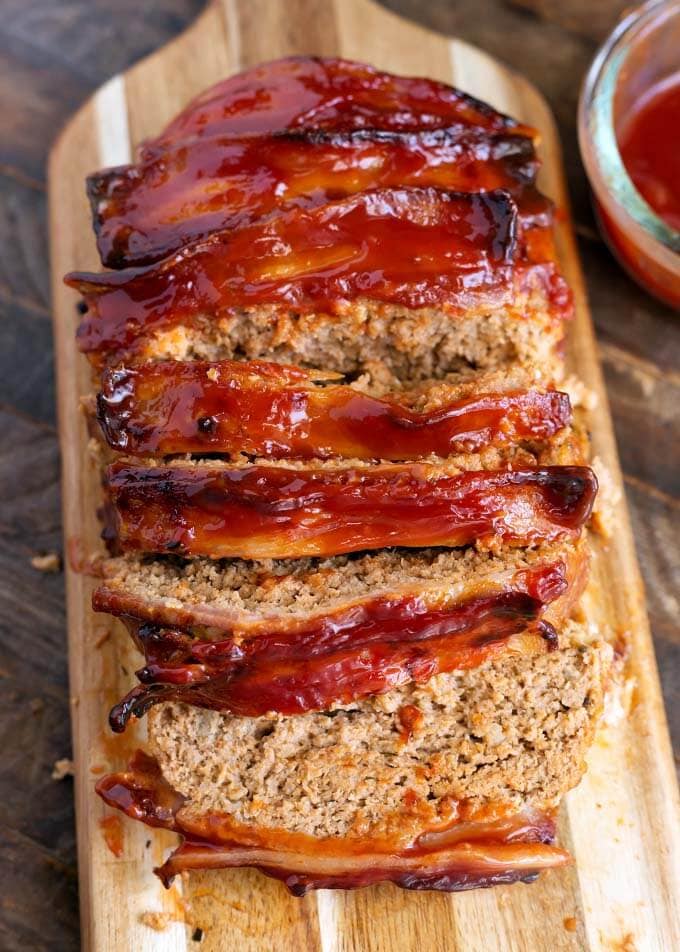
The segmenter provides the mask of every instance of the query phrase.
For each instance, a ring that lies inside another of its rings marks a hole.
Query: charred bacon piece
[[[547,225],[551,219],[551,203],[533,187],[537,166],[532,140],[522,136],[458,128],[420,132],[383,132],[372,130],[335,134],[308,131],[238,139],[231,137],[196,138],[139,164],[104,170],[89,177],[88,188],[100,256],[105,266],[118,268],[155,262],[187,244],[204,239],[217,230],[240,228],[290,206],[316,206],[367,189],[430,185],[450,191],[471,192],[506,189],[518,200],[522,226]]]
[[[559,310],[569,307],[551,257],[538,255],[537,263],[521,261],[516,239],[517,209],[509,194],[499,191],[477,194],[446,193],[432,189],[403,188],[367,192],[312,209],[297,208],[234,233],[219,233],[151,267],[104,273],[73,272],[65,282],[81,292],[89,308],[78,330],[79,347],[96,361],[138,349],[153,333],[179,325],[224,318],[244,308],[272,305],[289,309],[298,314],[322,312],[341,317],[351,302],[360,298],[410,308],[441,307],[455,315],[471,308],[496,310],[511,306],[538,281]],[[426,248],[428,253],[415,255],[413,248]]]
[[[519,813],[499,804],[491,820],[463,814],[447,827],[427,830],[407,839],[397,833],[373,839],[368,835],[362,839],[334,837],[316,838],[307,834],[256,828],[240,824],[224,813],[196,813],[185,808],[185,799],[166,782],[156,761],[138,750],[126,771],[102,777],[96,788],[99,795],[109,805],[150,826],[166,828],[181,834],[185,841],[156,872],[167,887],[176,874],[185,870],[238,867],[252,867],[284,882],[293,895],[301,896],[315,888],[354,888],[380,882],[392,882],[404,888],[455,891],[517,881],[532,882],[541,870],[570,863],[569,854],[553,845],[556,824],[552,814],[528,808]]]
[[[172,700],[245,716],[257,716],[273,711],[292,716],[385,692],[411,681],[424,682],[439,673],[476,667],[506,647],[508,639],[531,627],[522,640],[515,639],[517,649],[531,651],[556,647],[558,637],[550,624],[537,621],[547,605],[564,595],[569,585],[564,562],[518,572],[507,589],[466,598],[428,598],[426,594],[368,600],[347,610],[311,620],[305,627],[277,629],[276,621],[255,637],[202,641],[180,630],[162,628],[127,619],[128,626],[147,663],[137,674],[143,686],[135,688],[110,712],[111,729],[122,732],[131,716],[141,717],[155,703]]]
[[[491,133],[509,132],[534,139],[537,131],[498,112],[488,105],[446,84],[427,79],[396,76],[356,62],[335,58],[296,56],[262,64],[222,81],[195,98],[166,128],[156,139],[145,141],[139,156],[144,161],[183,142],[228,135],[236,136],[266,134],[286,130],[314,129],[339,133],[363,129],[404,132],[446,128],[457,125],[464,129],[478,127]]]
[[[472,395],[425,412],[418,412],[392,399],[379,399],[334,381],[335,375],[260,361],[245,362],[162,361],[104,371],[96,412],[108,445],[126,454],[159,456],[188,453],[240,453],[273,458],[339,458],[409,460],[434,454],[442,457],[519,440],[547,440],[571,421],[569,395],[555,391],[526,390]]]
[[[597,489],[596,475],[586,466],[563,466],[504,471],[465,472],[450,476],[438,466],[420,464],[333,468],[289,468],[260,465],[233,468],[211,464],[146,468],[119,461],[108,468],[105,481],[113,514],[112,531],[123,550],[257,559],[328,555],[395,545],[414,547],[503,542],[522,545],[576,536],[590,514]]]

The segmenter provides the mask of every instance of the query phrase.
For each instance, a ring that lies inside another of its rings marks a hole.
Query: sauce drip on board
[[[525,439],[548,439],[570,422],[571,410],[567,393],[534,390],[478,394],[453,401],[426,412],[417,412],[393,399],[379,399],[334,381],[334,375],[315,374],[295,367],[257,361],[247,362],[159,361],[132,368],[115,368],[104,372],[96,412],[108,445],[129,455],[167,455],[189,453],[244,453],[258,457],[291,458],[415,459],[433,454],[445,456]]]
[[[680,231],[680,72],[669,80],[650,89],[622,124],[618,134],[618,142],[622,160],[637,189],[656,213],[672,228]]]
[[[141,717],[152,704],[173,700],[247,716],[259,716],[273,710],[289,716],[388,691],[411,681],[423,682],[442,672],[475,667],[503,648],[508,639],[535,623],[546,605],[563,595],[568,585],[563,562],[519,573],[506,589],[445,604],[430,605],[424,597],[377,598],[339,614],[325,616],[296,631],[277,630],[275,626],[248,640],[201,641],[180,631],[127,621],[134,638],[145,655],[147,665],[136,674],[144,686],[135,689],[111,711],[110,723],[114,731],[123,731],[130,716]],[[557,639],[553,628],[542,623],[516,647],[531,650],[554,647]]]
[[[507,471],[484,471],[444,475],[438,467],[422,464],[319,469],[260,466],[233,468],[207,465],[144,468],[121,461],[108,468],[105,481],[112,511],[112,524],[108,530],[124,550],[256,559],[329,555],[393,545],[413,547],[501,542],[524,545],[577,535],[590,514],[598,486],[593,470],[580,466],[560,466]]]
[[[99,821],[99,825],[103,835],[106,844],[111,853],[117,858],[122,857],[124,850],[124,837],[121,820],[119,815],[114,814],[103,817]]]

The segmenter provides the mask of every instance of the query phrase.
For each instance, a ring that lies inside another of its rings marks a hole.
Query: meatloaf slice
[[[145,160],[183,141],[210,140],[216,136],[270,133],[296,129],[310,129],[340,132],[363,129],[387,131],[410,131],[474,126],[495,133],[509,132],[532,138],[538,137],[536,130],[496,110],[466,93],[447,84],[426,78],[394,75],[367,64],[335,57],[292,56],[255,65],[221,81],[194,98],[166,127],[157,138],[146,140],[140,147],[140,159]]]
[[[552,222],[552,204],[533,187],[538,163],[531,138],[513,133],[489,133],[473,126],[388,133],[369,129],[343,133],[324,133],[307,129],[268,136],[230,137],[183,143],[136,165],[105,169],[88,177],[87,186],[100,253],[104,266],[118,268],[152,263],[217,231],[237,229],[292,206],[310,206],[375,187],[428,186],[470,192],[502,188],[508,190],[518,203],[521,227],[528,228]]]
[[[546,441],[563,431],[572,419],[568,394],[526,386],[530,373],[507,375],[511,379],[498,380],[499,374],[477,374],[474,389],[469,376],[379,398],[357,386],[344,384],[340,375],[262,361],[154,361],[135,367],[118,367],[105,370],[97,400],[97,417],[108,446],[130,456],[221,453],[233,457],[241,453],[265,458],[346,458],[406,460],[436,455],[442,457],[515,443]],[[511,377],[523,378],[524,386],[512,386]]]
[[[357,372],[367,360],[382,360],[400,377],[435,377],[466,363],[486,367],[497,353],[555,367],[563,320],[570,312],[570,296],[556,268],[551,241],[532,240],[527,249],[516,241],[517,207],[507,192],[450,193],[432,189],[405,188],[372,190],[312,209],[295,208],[267,221],[230,233],[219,233],[152,266],[99,274],[73,273],[66,280],[83,294],[88,307],[78,332],[79,345],[96,365],[155,356],[217,356],[263,357]],[[413,255],[417,247],[427,247],[427,255]]]
[[[142,716],[151,706],[166,700],[181,700],[191,704],[251,716],[273,711],[293,715],[385,691],[413,680],[423,682],[439,672],[472,667],[507,650],[533,652],[555,649],[559,640],[554,626],[562,622],[581,593],[588,567],[584,541],[525,553],[511,550],[506,558],[454,553],[384,553],[355,560],[364,568],[347,560],[335,567],[314,567],[305,574],[298,569],[296,580],[269,575],[259,566],[251,595],[257,611],[213,610],[212,621],[222,620],[222,630],[197,626],[166,626],[143,621],[151,617],[196,617],[190,606],[168,611],[157,599],[133,596],[131,583],[124,584],[122,596],[110,588],[97,591],[94,606],[123,615],[147,663],[137,674],[142,684],[133,690],[110,712],[113,730],[123,730],[130,716]],[[305,612],[305,591],[335,586],[344,591],[329,603],[321,597]],[[267,611],[267,601],[280,585],[296,592],[294,604]],[[220,574],[208,565],[205,573],[214,585]],[[174,590],[195,593],[190,582]],[[250,564],[242,563],[241,575],[247,575]],[[354,594],[346,581],[359,583]],[[202,608],[210,617],[210,605]]]
[[[432,592],[435,596],[456,599],[505,589],[518,573],[530,573],[555,564],[565,564],[565,576],[576,581],[586,565],[587,549],[585,538],[575,543],[568,541],[526,549],[508,547],[497,553],[473,549],[387,549],[376,552],[329,557],[256,561],[164,558],[128,555],[103,562],[103,582],[94,595],[94,609],[118,615],[127,615],[159,626],[180,628],[204,639],[218,640],[228,633],[243,640],[275,626],[279,629],[298,629],[329,616],[344,615],[373,598],[390,598]],[[560,612],[549,619],[556,624],[569,612],[571,601],[563,607],[556,603],[551,610]]]
[[[603,656],[601,648],[584,644],[529,658],[511,655],[463,673],[442,674],[423,685],[409,685],[381,697],[369,698],[351,705],[292,718],[275,715],[247,719],[177,704],[160,705],[149,716],[150,747],[167,781],[189,801],[186,810],[194,815],[223,811],[241,824],[318,836],[358,837],[388,835],[398,829],[401,834],[437,817],[447,800],[463,801],[477,808],[498,800],[516,806],[552,807],[581,778],[585,755],[602,703]],[[588,635],[571,628],[575,641]]]
[[[458,889],[501,881],[511,881],[565,861],[566,855],[552,847],[530,849],[552,841],[552,817],[561,796],[579,781],[601,707],[610,652],[573,627],[571,647],[538,657],[506,655],[472,671],[440,675],[423,685],[410,685],[382,696],[293,718],[276,715],[245,719],[177,704],[161,704],[150,717],[150,748],[157,762],[140,771],[104,778],[97,788],[106,801],[153,825],[167,825],[188,839],[159,872],[166,880],[184,868],[251,865],[284,880],[295,893],[318,886],[354,886],[387,879],[412,888]]]
[[[408,385],[468,369],[508,369],[525,362],[541,368],[543,382],[562,379],[563,365],[560,353],[564,338],[564,324],[552,315],[550,303],[540,282],[532,282],[526,291],[518,294],[516,306],[471,306],[459,316],[433,306],[411,309],[399,304],[382,304],[364,297],[344,306],[342,318],[324,309],[310,314],[294,308],[279,308],[269,305],[236,308],[219,318],[203,312],[190,322],[157,328],[139,338],[130,351],[124,345],[112,344],[111,361],[112,365],[130,357],[136,361],[160,359],[219,361],[225,359],[264,359],[310,367],[328,368],[352,376],[379,371]],[[104,349],[100,351],[103,363],[106,359]]]

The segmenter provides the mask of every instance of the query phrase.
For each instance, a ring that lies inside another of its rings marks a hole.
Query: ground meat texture
[[[505,573],[511,574],[542,564],[585,560],[585,543],[565,541],[528,550],[508,548],[496,554],[472,549],[393,549],[320,559],[312,558],[255,561],[236,559],[229,560],[154,558],[132,555],[110,560],[106,564],[105,589],[114,597],[121,598],[121,608],[133,614],[135,601],[161,611],[210,609],[229,612],[246,620],[261,617],[300,616],[338,610],[358,599],[381,596],[411,588],[436,588],[444,592],[471,587]]]
[[[265,307],[240,311],[219,320],[207,315],[189,325],[178,325],[156,333],[143,341],[139,357],[179,359],[265,359],[359,375],[377,364],[404,386],[470,369],[487,370],[510,368],[527,363],[541,369],[544,382],[563,376],[559,349],[564,333],[564,325],[552,315],[543,295],[537,290],[524,302],[519,302],[515,313],[469,313],[455,317],[441,310],[428,308],[416,310],[361,301],[351,304],[346,315],[302,314]]]
[[[552,803],[578,782],[602,700],[603,668],[609,655],[599,646],[575,646],[539,657],[506,656],[472,671],[440,675],[423,685],[409,687],[328,712],[289,717],[240,718],[176,704],[161,705],[149,715],[150,745],[169,783],[188,799],[189,813],[225,812],[241,823],[313,834],[353,837],[383,832],[420,802],[435,810],[442,800],[463,799],[476,806],[498,802],[542,806]],[[400,711],[406,706],[418,709],[409,735],[405,736]]]

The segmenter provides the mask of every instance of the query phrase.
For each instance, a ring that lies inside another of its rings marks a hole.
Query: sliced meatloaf
[[[408,384],[471,368],[488,369],[509,368],[518,363],[531,363],[542,368],[547,380],[560,380],[564,370],[559,354],[564,338],[564,323],[555,320],[541,286],[520,295],[516,307],[471,307],[458,317],[436,308],[410,308],[360,299],[346,306],[341,321],[335,314],[321,311],[310,314],[291,308],[276,308],[265,304],[256,308],[235,308],[227,315],[215,318],[203,312],[190,323],[154,328],[127,347],[125,342],[92,342],[103,358],[109,345],[114,363],[130,354],[135,359],[216,360],[229,359],[265,359],[296,364],[305,367],[326,367],[345,374],[357,375],[377,369]],[[93,325],[93,333],[104,329]]]
[[[149,711],[149,751],[97,785],[103,799],[139,820],[179,832],[185,840],[159,871],[165,882],[184,869],[253,866],[284,881],[293,892],[391,881],[409,888],[460,889],[535,878],[539,870],[569,861],[553,843],[558,800],[578,782],[602,705],[611,652],[570,619],[588,572],[586,526],[597,488],[581,423],[572,421],[569,399],[554,389],[563,376],[562,346],[572,298],[557,268],[549,203],[535,191],[534,132],[441,84],[398,78],[343,61],[299,58],[263,66],[209,91],[139,152],[139,164],[95,175],[89,185],[101,252],[120,271],[67,276],[86,302],[77,340],[102,382],[96,410],[105,440],[95,451],[105,466],[105,536],[116,556],[104,562],[94,607],[121,617],[144,656],[138,684],[110,713],[114,731]],[[256,186],[253,169],[271,175],[266,189]],[[455,150],[455,175],[444,181]]]
[[[180,831],[187,841],[158,871],[166,881],[183,869],[199,867],[254,866],[282,880],[298,895],[312,887],[361,885],[387,879],[411,888],[457,889],[534,877],[541,868],[566,862],[566,855],[552,846],[554,807],[562,795],[578,782],[601,706],[609,655],[573,627],[573,646],[538,658],[507,655],[472,671],[435,676],[430,682],[317,714],[244,718],[173,704],[158,706],[150,719],[150,744],[155,760],[139,759],[131,771],[105,778],[97,786],[105,800],[141,820]]]
[[[518,368],[514,374],[486,373],[452,375],[449,379],[378,396],[373,378],[349,385],[338,374],[261,361],[159,361],[105,370],[96,404],[96,416],[108,446],[129,456],[221,453],[233,457],[242,453],[266,458],[348,458],[404,460],[434,455],[442,457],[515,443],[536,444],[562,434],[572,419],[568,394],[534,387],[541,374],[529,368]]]
[[[587,546],[584,538],[576,543],[568,541],[527,549],[509,548],[497,553],[473,549],[392,549],[319,559],[311,558],[263,561],[156,558],[131,555],[108,560],[101,566],[105,579],[94,595],[94,609],[120,615],[128,615],[163,626],[178,627],[193,632],[197,637],[218,639],[227,632],[244,639],[269,626],[302,628],[308,621],[347,612],[375,596],[384,598],[430,591],[456,598],[503,588],[519,573],[533,572],[543,567],[564,563],[566,577],[577,579],[586,561]]]
[[[595,473],[586,466],[529,466],[515,469],[463,470],[454,463],[430,463],[366,465],[356,461],[307,467],[288,464],[236,465],[215,461],[196,463],[178,461],[164,465],[141,465],[123,460],[107,467],[105,482],[111,519],[106,533],[121,550],[221,557],[278,558],[336,554],[393,545],[416,547],[444,545],[453,547],[473,543],[487,548],[502,544],[525,545],[577,536],[590,514],[597,489]]]
[[[464,673],[443,674],[423,685],[413,685],[345,707],[294,717],[241,718],[172,703],[157,707],[149,717],[150,749],[158,760],[166,780],[189,801],[186,810],[194,815],[216,812],[229,814],[238,824],[318,836],[362,837],[412,833],[436,818],[452,799],[478,807],[496,801],[540,808],[553,804],[580,779],[595,720],[602,704],[603,653],[586,643],[536,657],[508,656]],[[587,634],[572,627],[572,638],[587,641]]]
[[[410,681],[425,681],[438,672],[474,667],[507,650],[532,653],[555,649],[559,640],[554,626],[562,624],[581,593],[587,572],[587,553],[583,542],[542,547],[536,551],[510,550],[503,558],[464,551],[384,552],[371,556],[273,564],[239,563],[226,567],[210,562],[165,567],[159,562],[138,563],[135,572],[130,559],[123,560],[119,574],[95,593],[94,607],[123,616],[146,660],[138,675],[142,685],[132,690],[110,713],[113,729],[123,730],[130,716],[142,716],[152,705],[170,699],[251,716],[272,710],[293,715],[385,691]],[[191,604],[200,592],[204,602]]]
[[[517,358],[559,372],[558,347],[563,335],[563,319],[570,311],[570,297],[556,269],[551,241],[534,240],[527,249],[517,243],[517,206],[506,192],[449,193],[433,189],[404,188],[370,191],[312,209],[297,208],[233,233],[217,234],[152,266],[98,274],[74,273],[67,280],[82,293],[88,307],[78,332],[80,347],[97,364],[152,357],[267,358],[356,373],[369,361],[380,361],[404,380],[434,377],[463,366],[491,367]],[[428,255],[413,255],[417,247],[427,247]]]

